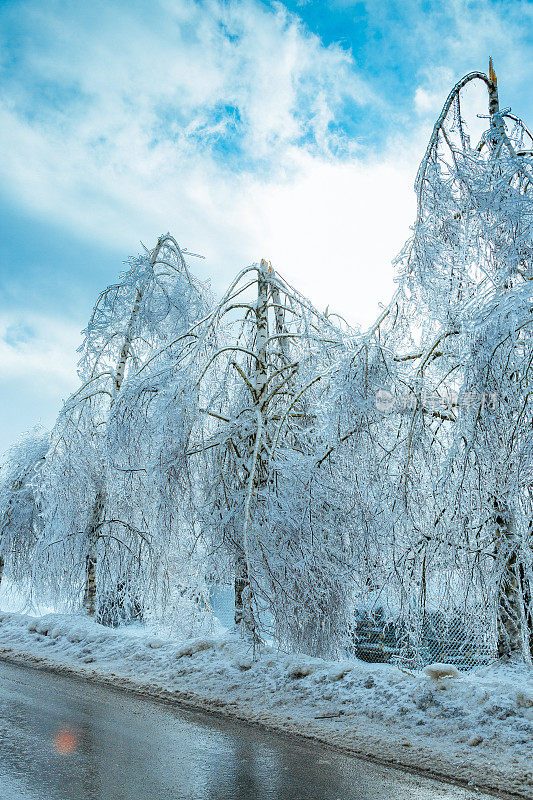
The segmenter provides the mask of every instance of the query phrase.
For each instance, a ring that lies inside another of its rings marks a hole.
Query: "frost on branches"
[[[258,639],[263,621],[270,620],[279,639],[301,649],[325,653],[334,647],[348,611],[349,584],[341,528],[335,523],[334,508],[338,501],[314,474],[315,454],[323,439],[328,406],[328,378],[344,340],[344,333],[262,262],[241,272],[207,321],[204,339],[211,327],[217,327],[216,346],[208,353],[197,383],[201,405],[199,424],[189,445],[188,457],[201,478],[198,521],[210,552],[221,554],[235,580],[235,620]]]
[[[50,438],[48,433],[37,429],[28,434],[22,441],[11,449],[0,471],[0,584],[5,566],[10,574],[18,583],[27,584],[31,576],[33,557],[33,549],[42,529],[38,492],[39,474],[49,447]]]
[[[159,556],[164,547],[156,521],[146,517],[146,504],[136,502],[146,465],[133,465],[114,436],[116,411],[128,389],[129,382],[157,351],[172,345],[173,339],[187,331],[194,319],[205,312],[202,287],[192,279],[179,246],[170,235],[161,236],[153,250],[129,262],[129,267],[118,283],[107,288],[99,297],[84,336],[79,372],[83,384],[64,405],[52,435],[52,443],[41,473],[42,514],[44,528],[38,544],[39,578],[45,591],[54,599],[76,606],[81,596],[87,614],[118,621],[122,616],[141,616],[146,593],[156,592],[161,566]]]
[[[457,659],[492,658],[531,661],[533,650],[533,441],[531,388],[533,355],[532,164],[533,139],[524,124],[508,110],[501,110],[494,73],[469,73],[452,90],[437,121],[416,179],[417,215],[412,235],[398,259],[398,290],[369,331],[354,330],[334,314],[321,313],[263,260],[240,271],[217,301],[191,273],[182,250],[170,235],[160,237],[154,249],[131,261],[118,283],[102,292],[84,334],[79,371],[81,386],[63,406],[50,439],[30,440],[12,453],[4,470],[0,502],[0,554],[14,581],[30,581],[33,594],[79,609],[109,625],[149,616],[170,627],[193,628],[210,616],[210,591],[217,585],[234,586],[236,624],[255,646],[271,637],[284,649],[328,657],[364,651],[363,641],[371,628],[379,644],[377,657],[412,663],[450,660],[450,636],[459,641]],[[471,142],[464,113],[464,88],[474,81],[485,83],[488,96],[487,130],[479,142]]]
[[[421,537],[417,545],[424,572],[421,586],[426,596],[433,577],[434,591],[459,608],[484,611],[488,625],[495,623],[498,655],[503,658],[530,658],[533,651],[531,488],[529,473],[531,432],[530,367],[533,351],[531,339],[532,225],[531,151],[533,140],[524,125],[507,110],[499,111],[496,83],[475,72],[459,82],[449,96],[435,128],[416,180],[419,210],[413,237],[405,250],[401,264],[401,290],[418,317],[415,323],[421,331],[420,356],[414,362],[417,400],[411,418],[410,450],[427,450],[420,477],[427,480],[424,503],[432,512],[421,528]],[[476,146],[469,141],[461,115],[461,90],[472,79],[486,82],[489,95],[490,127]],[[419,483],[413,471],[416,455],[412,453],[404,479]]]

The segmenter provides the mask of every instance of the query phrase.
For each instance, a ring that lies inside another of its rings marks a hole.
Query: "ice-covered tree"
[[[344,333],[274,272],[269,264],[263,261],[240,272],[205,324],[203,338],[216,329],[213,345],[205,354],[205,364],[197,380],[201,423],[192,429],[187,458],[191,468],[202,480],[198,509],[202,530],[212,552],[219,552],[227,564],[227,572],[235,576],[235,621],[257,637],[260,631],[260,610],[266,607],[280,636],[310,650],[326,649],[331,642],[335,614],[342,616],[343,592],[334,573],[335,555],[343,550],[341,533],[331,528],[331,519],[318,486],[314,495],[309,488],[310,469],[320,440],[323,386]]]
[[[459,612],[473,625],[486,625],[492,611],[497,625],[500,656],[527,652],[531,638],[531,534],[527,464],[530,424],[528,383],[531,247],[531,136],[523,124],[507,110],[500,113],[495,75],[466,75],[452,90],[437,121],[416,179],[418,206],[413,235],[399,258],[400,286],[393,299],[367,334],[355,336],[334,372],[332,387],[339,400],[332,408],[328,447],[316,464],[337,471],[336,487],[347,473],[354,479],[345,486],[343,530],[349,532],[357,604],[388,604],[402,619],[411,641],[421,635],[428,612],[438,609],[450,618]],[[489,93],[489,128],[477,145],[470,142],[462,115],[462,91],[472,81],[484,81]],[[502,395],[496,410],[491,398]]]
[[[34,546],[41,529],[41,524],[38,491],[39,473],[42,468],[49,445],[50,437],[47,432],[37,429],[28,434],[8,452],[7,458],[0,471],[0,584],[5,566],[12,578],[19,582],[29,578],[32,572]]]
[[[413,443],[427,454],[421,462],[426,489],[423,507],[410,494],[410,508],[430,508],[433,518],[426,519],[419,545],[419,560],[431,568],[437,592],[446,584],[448,595],[458,604],[477,595],[480,602],[493,609],[497,624],[499,655],[506,658],[528,656],[531,646],[531,583],[532,553],[528,479],[526,475],[531,419],[529,396],[529,360],[533,353],[530,346],[532,245],[531,135],[520,121],[506,110],[500,112],[496,79],[491,67],[489,76],[475,72],[462,79],[450,93],[437,122],[417,176],[418,214],[413,236],[402,257],[402,290],[414,310],[421,345],[419,356],[413,363],[417,400],[412,415]],[[489,128],[476,147],[469,141],[461,111],[461,92],[473,80],[485,82],[489,97]],[[442,423],[427,423],[431,405],[446,415]],[[412,458],[405,478],[417,486],[420,478],[412,472],[416,461]],[[430,465],[436,454],[441,464],[436,472]],[[431,580],[429,569],[425,576],[426,588]]]
[[[212,335],[204,336],[203,321],[209,317],[213,298],[207,288],[188,273],[181,288],[182,312],[169,326],[167,344],[151,354],[125,384],[112,409],[107,426],[107,438],[115,476],[109,499],[113,527],[126,518],[134,527],[128,540],[133,547],[140,530],[145,532],[144,547],[149,546],[150,557],[142,560],[141,576],[128,571],[135,583],[141,577],[157,591],[152,597],[152,608],[161,610],[179,607],[180,620],[171,621],[170,627],[183,629],[183,616],[201,614],[209,605],[209,590],[206,580],[209,571],[196,513],[197,478],[189,468],[186,453],[192,428],[198,423],[199,397],[197,382],[205,354],[212,346]]]
[[[100,595],[111,592],[120,583],[124,593],[124,581],[133,581],[151,561],[150,532],[127,497],[125,474],[115,463],[115,446],[108,433],[109,420],[129,377],[155,353],[170,344],[177,331],[183,332],[203,309],[201,294],[189,271],[182,251],[174,238],[168,234],[159,238],[155,248],[130,261],[119,282],[107,288],[99,297],[84,335],[79,370],[82,385],[65,403],[53,432],[51,446],[42,475],[43,514],[45,525],[39,546],[42,567],[41,578],[54,591],[58,588],[75,604],[81,589],[86,613],[96,614]]]

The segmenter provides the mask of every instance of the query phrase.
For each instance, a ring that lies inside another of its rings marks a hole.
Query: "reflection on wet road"
[[[0,800],[457,800],[484,799],[482,795],[377,766],[296,739],[268,733],[250,726],[201,713],[191,712],[62,676],[0,663]]]

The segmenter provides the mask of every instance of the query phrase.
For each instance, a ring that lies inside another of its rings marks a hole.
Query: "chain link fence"
[[[441,662],[455,665],[460,671],[491,663],[496,657],[495,637],[492,627],[483,616],[459,611],[447,616],[440,612],[427,612],[422,619],[411,624],[403,618],[386,617],[383,609],[379,608],[372,612],[356,609],[348,655],[373,663],[390,663],[406,669],[419,669],[430,663]]]

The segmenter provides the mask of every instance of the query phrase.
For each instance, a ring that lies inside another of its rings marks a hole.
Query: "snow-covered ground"
[[[65,670],[155,696],[218,711],[285,731],[303,734],[361,754],[471,782],[479,786],[531,797],[533,793],[533,671],[525,667],[490,667],[438,678],[439,669],[410,674],[388,665],[368,664],[358,661],[330,662],[305,656],[285,655],[267,647],[254,659],[243,640],[226,632],[183,641],[158,636],[141,627],[111,630],[78,615],[49,614],[37,617],[11,612],[0,612],[0,657]]]

